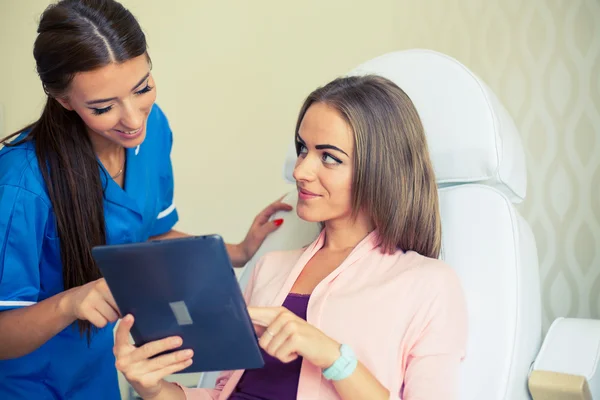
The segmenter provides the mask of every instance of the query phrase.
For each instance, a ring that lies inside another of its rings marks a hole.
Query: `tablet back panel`
[[[170,336],[180,336],[184,339],[181,349],[194,349],[193,365],[180,372],[198,372],[261,368],[264,364],[253,327],[247,311],[245,302],[221,237],[217,235],[204,236],[122,245],[100,246],[93,248],[93,255],[123,315],[130,313],[136,318],[131,332],[137,346]]]

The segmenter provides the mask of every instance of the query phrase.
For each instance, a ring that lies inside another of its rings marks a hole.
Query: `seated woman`
[[[183,350],[151,359],[155,354],[181,346],[180,338],[169,338],[136,348],[127,340],[134,319],[130,314],[120,323],[115,344],[117,365],[141,396],[147,399],[221,399],[249,400],[322,399],[357,399],[452,400],[458,397],[459,366],[465,353],[467,332],[467,310],[462,288],[454,271],[437,258],[441,248],[441,228],[437,188],[422,123],[411,100],[398,86],[383,77],[367,76],[340,78],[315,91],[307,98],[300,112],[295,133],[298,158],[294,171],[298,192],[297,214],[304,220],[322,222],[323,229],[317,240],[302,250],[268,253],[257,264],[245,293],[266,363],[263,369],[225,372],[218,378],[216,389],[187,389],[161,379],[190,365],[192,354]]]

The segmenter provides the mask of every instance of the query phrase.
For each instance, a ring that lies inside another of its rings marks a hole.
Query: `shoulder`
[[[449,265],[442,260],[425,257],[413,252],[409,252],[405,255],[414,259],[414,267],[410,269],[408,276],[412,279],[412,283],[414,288],[415,304],[418,304],[419,312],[425,320],[440,319],[445,320],[449,318],[457,324],[462,326],[466,323],[467,307],[466,298],[460,278],[455,270]]]
[[[172,132],[167,118],[160,106],[155,103],[147,119],[146,132],[146,137],[144,141],[141,145],[141,150],[145,150],[149,149],[160,154],[165,154],[165,149],[171,149],[173,140],[172,136]]]
[[[458,282],[458,277],[454,269],[445,262],[441,260],[423,256],[413,251],[410,251],[404,254],[405,262],[411,265],[413,273],[423,279],[425,279],[432,283],[442,284],[446,281],[449,280],[453,282]]]
[[[433,302],[443,298],[447,299],[452,297],[461,300],[463,296],[463,291],[459,276],[453,268],[445,262],[441,260],[423,256],[413,251],[404,252],[399,251],[391,255],[379,253],[377,257],[381,257],[381,264],[386,265],[385,271],[386,277],[391,281],[395,280],[400,285],[404,286],[409,282],[414,291],[420,298],[420,302],[425,303]]]
[[[151,122],[155,123],[168,124],[168,120],[165,113],[164,112],[160,106],[156,103],[154,103],[148,118]]]
[[[29,193],[40,198],[49,206],[50,203],[35,151],[35,147],[33,142],[25,142],[15,146],[3,147],[0,151],[0,186],[17,188]]]
[[[148,133],[152,133],[156,131],[170,131],[169,122],[166,115],[162,109],[159,105],[155,103],[152,108],[147,120],[147,129]]]

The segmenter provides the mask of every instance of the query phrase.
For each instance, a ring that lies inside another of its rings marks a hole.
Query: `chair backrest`
[[[376,74],[391,79],[407,93],[414,103],[423,122],[438,182],[443,232],[441,257],[458,272],[466,294],[469,314],[469,339],[467,353],[461,372],[461,400],[528,400],[527,374],[541,344],[542,328],[538,265],[535,241],[529,227],[512,204],[523,200],[526,193],[526,173],[523,148],[513,121],[490,89],[461,63],[445,55],[427,50],[409,50],[390,53],[371,60],[355,68],[349,75]],[[318,225],[302,221],[294,213],[284,215],[286,220],[282,228],[268,238],[240,277],[240,285],[245,286],[256,260],[269,250],[302,247],[315,238],[319,229]],[[289,150],[284,169],[284,176],[291,185],[295,154]],[[208,373],[199,384],[205,387],[211,385],[215,378]],[[295,205],[296,192],[292,189],[285,200]]]

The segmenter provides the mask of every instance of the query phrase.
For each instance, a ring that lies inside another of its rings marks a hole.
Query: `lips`
[[[315,193],[314,193],[302,188],[299,188],[299,192],[301,192],[303,194],[313,196],[319,196]]]
[[[308,200],[317,198],[322,196],[315,193],[314,193],[302,188],[298,188],[298,195],[299,199],[304,200]]]
[[[144,125],[141,125],[143,126],[135,130],[123,131],[125,130],[114,129],[114,130],[119,136],[125,140],[131,140],[136,139],[142,134],[144,129]]]
[[[132,131],[130,131],[116,130],[120,133],[128,135],[134,135],[140,131],[142,129],[140,128],[137,129]]]

